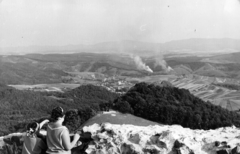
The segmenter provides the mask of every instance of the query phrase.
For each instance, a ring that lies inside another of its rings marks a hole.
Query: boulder
[[[231,152],[233,153],[231,154],[240,154],[240,146],[235,146],[237,147],[233,148]]]
[[[160,148],[164,148],[167,149],[167,146],[165,142],[161,141],[161,139],[159,139],[161,135],[162,134],[156,134],[150,137],[150,141],[147,143],[151,145],[152,144],[153,144]]]
[[[133,143],[138,144],[139,144],[140,140],[140,138],[139,134],[131,134],[128,140]]]
[[[135,150],[134,146],[130,144],[123,143],[120,148],[121,150],[121,154],[136,154],[137,152]]]

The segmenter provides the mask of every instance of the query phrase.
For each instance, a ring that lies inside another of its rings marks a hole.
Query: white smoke
[[[169,65],[168,67],[166,62],[161,55],[157,56],[155,59],[154,68],[158,66],[161,66],[164,71],[169,72],[173,70]]]
[[[167,65],[166,61],[158,57],[159,58],[155,58],[154,68],[158,66],[161,66],[163,68],[161,69],[167,70]]]
[[[169,66],[168,65],[167,70],[169,72],[174,70]]]
[[[152,69],[144,63],[143,63],[142,59],[138,56],[134,55],[130,55],[130,56],[134,61],[137,67],[137,69],[142,70],[144,70],[148,72],[153,73]]]

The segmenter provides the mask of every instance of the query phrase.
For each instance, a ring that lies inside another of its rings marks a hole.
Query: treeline
[[[133,87],[124,95],[118,98],[114,102],[113,107],[114,109],[124,113],[130,113],[140,117],[160,123],[169,125],[176,124],[193,129],[214,129],[220,127],[235,125],[236,126],[240,126],[240,115],[235,112],[229,111],[218,106],[213,105],[209,102],[205,102],[191,94],[188,90],[183,89],[179,89],[175,87],[161,87],[153,84],[139,83]]]
[[[78,103],[83,104],[99,104],[104,103],[111,102],[117,98],[120,95],[109,91],[105,88],[104,87],[96,86],[89,84],[87,85],[83,85],[72,90],[68,91],[64,93],[56,92],[46,92],[42,94],[48,96],[53,96],[61,100],[67,101],[67,100],[71,102],[71,101],[78,104]]]
[[[107,109],[105,104],[112,103],[112,100],[116,99],[118,95],[114,93],[110,92],[103,88],[98,86],[89,85],[81,86],[75,89],[68,91],[65,93],[45,93],[23,90],[18,90],[14,88],[1,84],[0,87],[0,136],[14,132],[23,131],[25,130],[27,124],[31,121],[40,121],[45,118],[49,118],[52,109],[57,106],[62,106],[65,111],[72,109],[77,109],[80,117],[81,117],[81,124],[83,123],[99,111]]]

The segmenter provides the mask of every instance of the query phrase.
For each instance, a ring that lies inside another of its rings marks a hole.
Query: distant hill
[[[226,77],[235,79],[239,79],[240,67],[240,63],[232,61],[233,62],[227,62],[224,59],[224,55],[220,56],[221,55],[217,55],[213,56],[209,56],[208,58],[204,57],[193,56],[185,57],[166,57],[165,59],[167,64],[174,69],[176,75],[177,74],[194,74],[211,77]],[[222,57],[223,59],[224,60],[214,60],[215,57]],[[229,55],[240,55],[239,53],[236,53],[232,54],[226,54],[226,56]]]
[[[219,127],[230,126],[233,124],[236,126],[240,126],[240,115],[235,112],[232,112],[222,108],[219,106],[213,105],[209,102],[205,102],[191,94],[188,90],[175,88],[176,87],[161,87],[157,85],[151,84],[142,83],[138,83],[133,87],[125,94],[114,101],[113,108],[121,112],[126,113],[131,113],[137,116],[150,120],[164,124],[176,124],[193,129],[214,129]]]
[[[196,74],[204,76],[217,77],[227,77],[227,73],[226,75],[223,71],[217,69],[217,68],[212,65],[208,63],[206,64],[205,65],[194,72]]]
[[[74,73],[81,72],[94,72],[101,73],[107,75],[116,75],[137,76],[146,75],[148,72],[142,67],[138,67],[138,65],[143,66],[143,62],[137,64],[138,61],[134,61],[134,58],[128,55],[116,54],[108,54],[86,53],[81,53],[79,54],[51,54],[47,55],[37,54],[33,54],[18,56],[0,56],[0,83],[9,84],[40,84],[68,82],[69,83],[74,82]]]
[[[187,66],[183,65],[178,65],[173,68],[173,69],[175,73],[175,74],[179,75],[183,75],[183,74],[187,75],[188,74],[192,74],[193,72],[190,67],[189,69]]]
[[[69,74],[60,69],[52,67],[49,63],[45,63],[41,62],[35,60],[20,56],[21,57],[15,56],[11,56],[9,57],[0,57],[0,83],[7,84],[28,84],[49,83],[57,83],[62,82],[62,77],[66,76],[70,75]]]
[[[240,52],[235,52],[237,53],[230,53],[226,54],[218,55],[212,57],[206,58],[201,61],[205,62],[218,63],[240,63]]]
[[[216,51],[221,52],[223,51],[228,52],[232,50],[235,51],[239,51],[240,49],[240,40],[236,39],[232,39],[228,38],[217,39],[209,38],[210,39],[202,38],[190,38],[192,39],[178,40],[167,42],[162,45],[162,49],[168,50],[183,51],[187,52],[196,51],[202,51],[202,52],[206,51],[213,52],[213,51],[218,52]]]
[[[20,54],[35,53],[42,53],[46,54],[53,53],[68,53],[91,52],[97,52],[101,53],[108,52],[113,53],[111,52],[126,53],[137,54],[142,56],[147,55],[155,55],[156,53],[163,52],[167,53],[176,51],[181,52],[188,52],[199,51],[204,52],[208,51],[213,52],[232,52],[240,50],[240,40],[227,38],[217,39],[209,38],[211,39],[201,38],[190,38],[192,39],[178,40],[172,41],[164,43],[160,43],[142,42],[138,41],[126,40],[115,42],[105,42],[89,45],[83,45],[81,44],[77,45],[55,46],[38,46],[18,47],[4,48],[0,48],[0,53]]]

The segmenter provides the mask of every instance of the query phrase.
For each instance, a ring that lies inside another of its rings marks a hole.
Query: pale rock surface
[[[188,128],[184,128],[178,125],[147,126],[147,127],[142,126],[126,125],[116,125],[108,123],[103,123],[102,125],[96,124],[89,126],[85,126],[83,129],[84,132],[91,132],[94,143],[91,144],[86,151],[89,154],[149,154],[172,154],[176,153],[176,148],[175,142],[178,141],[183,145],[179,148],[177,148],[183,154],[216,154],[216,151],[223,149],[229,151],[235,148],[235,153],[239,153],[240,137],[240,129],[235,127],[235,126],[216,129],[217,130],[192,130]],[[227,144],[224,148],[223,143],[218,146],[215,146],[215,141],[224,142],[224,140]],[[226,148],[227,145],[231,148]]]

